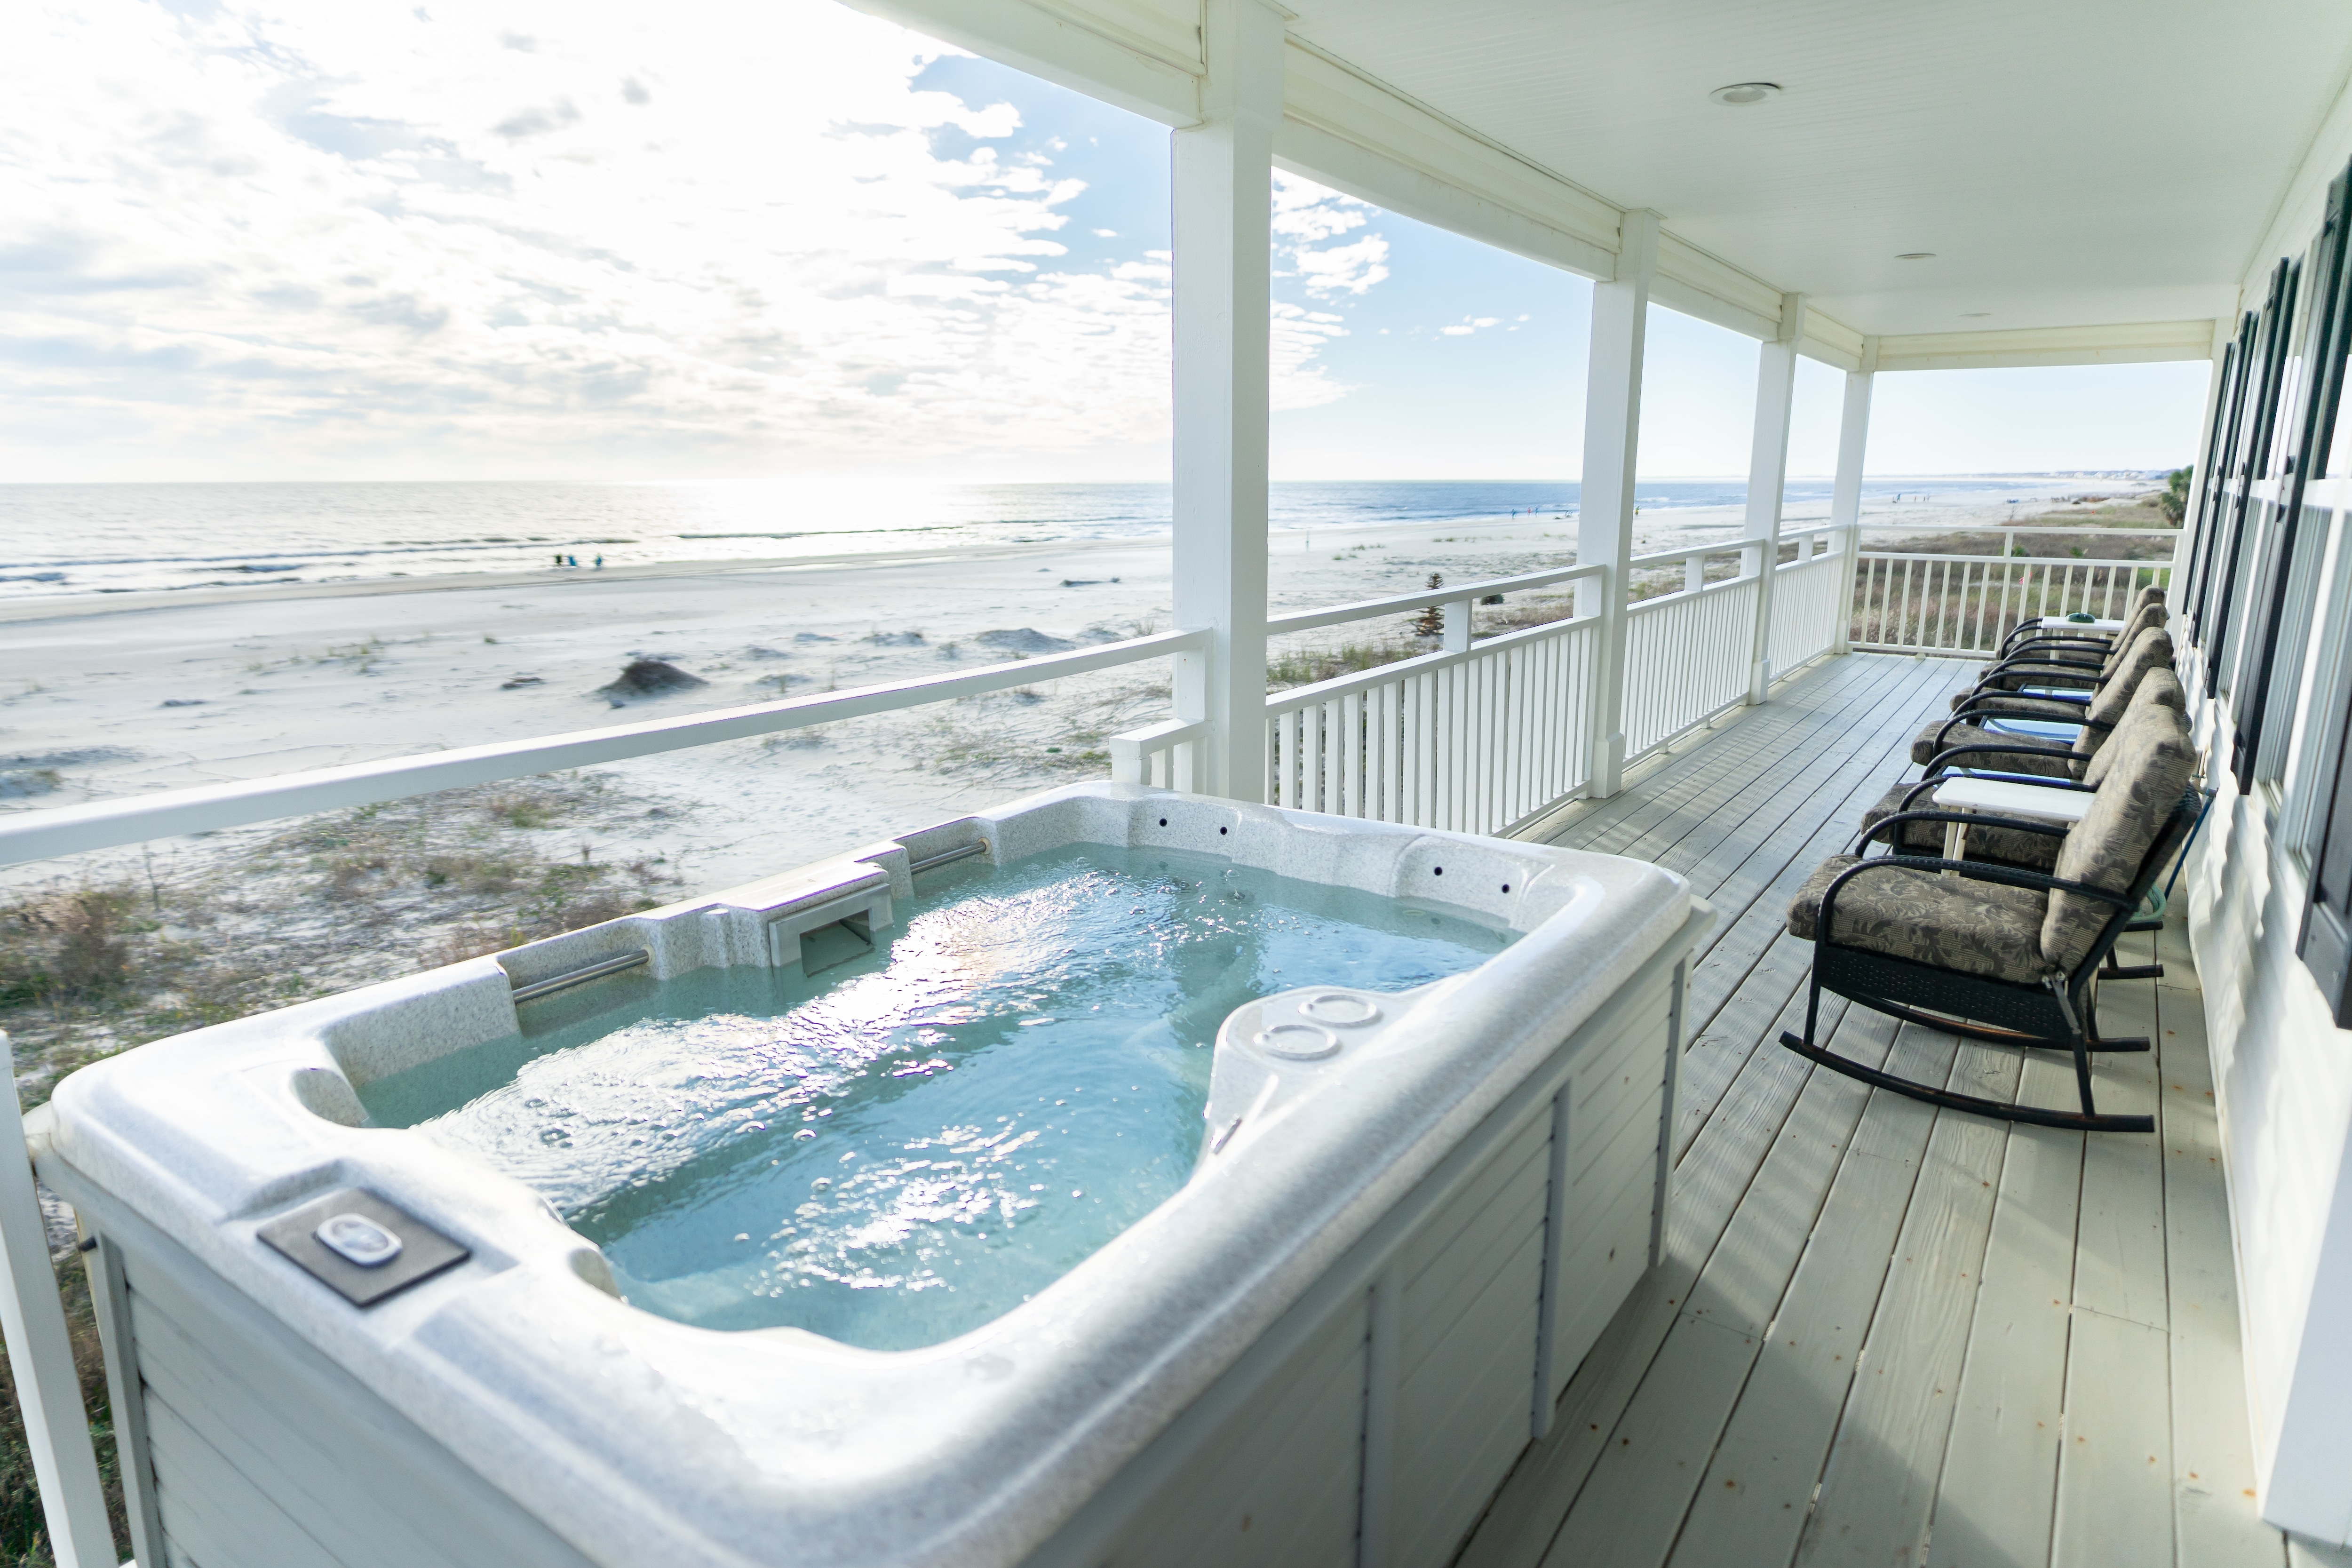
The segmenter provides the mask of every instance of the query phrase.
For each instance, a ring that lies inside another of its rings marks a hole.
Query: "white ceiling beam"
[[[2214,324],[2210,319],[2180,321],[2021,329],[1883,336],[1878,339],[1878,371],[1993,368],[2201,361],[2210,357]]]
[[[1621,209],[1548,171],[1533,165],[1402,94],[1292,37],[1286,54],[1284,131],[1277,135],[1276,161],[1290,170],[1381,205],[1600,280],[1614,277]]]

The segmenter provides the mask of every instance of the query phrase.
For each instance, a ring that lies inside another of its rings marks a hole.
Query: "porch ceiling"
[[[1291,35],[1616,206],[1657,208],[1673,233],[1784,288],[1809,291],[1816,307],[1862,332],[1890,335],[2224,316],[2295,168],[2344,87],[2352,59],[2352,8],[2318,0],[2244,0],[2229,7],[2127,0],[1984,0],[1965,6],[1813,0],[1773,7],[1719,0],[1292,0]],[[1748,109],[1718,107],[1710,89],[1751,79],[1780,83],[1780,96]]]

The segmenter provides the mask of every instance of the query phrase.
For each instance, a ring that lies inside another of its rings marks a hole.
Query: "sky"
[[[0,479],[21,480],[353,479],[689,479],[884,473],[944,479],[1160,479],[1168,472],[1169,132],[1140,119],[824,0],[622,8],[488,0],[460,5],[182,0],[18,1],[0,71]],[[1560,479],[1580,468],[1589,283],[1281,174],[1275,181],[1274,468],[1276,479]],[[2175,364],[1878,376],[1868,468],[1878,475],[2168,467],[2191,458],[2207,367]],[[1748,466],[1757,344],[1734,333],[1654,309],[1641,440],[1645,477],[1737,475]],[[1801,363],[1790,473],[1832,468],[1843,374],[1808,361]]]

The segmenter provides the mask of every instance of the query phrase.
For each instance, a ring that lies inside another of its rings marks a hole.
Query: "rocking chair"
[[[2095,989],[2102,964],[2195,823],[2200,803],[2190,784],[2197,756],[2179,714],[2150,702],[2147,721],[2116,735],[2087,814],[2072,829],[2035,821],[1930,809],[1893,812],[1864,830],[1853,854],[1832,857],[1815,871],[1790,905],[1790,931],[1816,943],[1803,1035],[1782,1033],[1783,1046],[1834,1071],[1927,1103],[2019,1122],[2088,1131],[2153,1131],[2152,1116],[2100,1113],[2094,1101],[2089,1059],[2094,1051],[2147,1050],[2147,1039],[2105,1038],[2098,1035]],[[1831,1051],[1817,1039],[1823,990],[1890,1016],[1997,1045],[2069,1050],[2074,1064],[2079,1111],[2006,1103],[1906,1079]],[[1912,824],[1931,822],[2000,828],[2061,840],[2050,871],[1900,852]],[[1883,838],[1891,851],[1874,857],[1861,852]]]

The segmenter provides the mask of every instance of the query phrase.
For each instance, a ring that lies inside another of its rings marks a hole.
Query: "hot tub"
[[[1685,957],[1710,915],[1676,878],[1640,862],[1111,785],[1061,789],[717,896],[137,1049],[71,1076],[30,1125],[38,1173],[74,1205],[88,1234],[140,1562],[205,1564],[1444,1563],[1657,1247]]]

